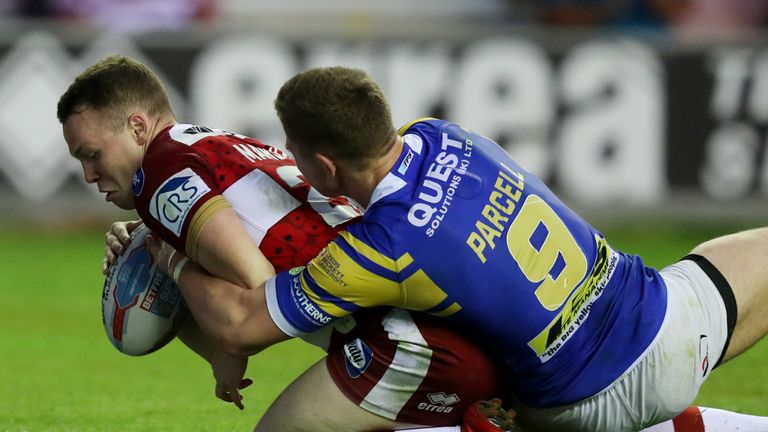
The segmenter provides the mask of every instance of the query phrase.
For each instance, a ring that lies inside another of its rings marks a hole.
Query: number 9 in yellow
[[[550,206],[537,195],[528,195],[518,215],[510,226],[506,238],[508,250],[519,266],[523,275],[533,283],[540,283],[535,293],[542,306],[549,310],[556,310],[561,306],[587,273],[587,259],[571,233],[560,218]]]

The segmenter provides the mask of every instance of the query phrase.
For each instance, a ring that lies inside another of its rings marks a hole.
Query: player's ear
[[[337,171],[337,165],[332,159],[325,155],[321,153],[315,153],[314,157],[317,163],[322,167],[323,171],[328,178],[335,178]]]
[[[136,142],[140,144],[144,143],[148,143],[148,134],[149,132],[147,119],[140,113],[136,112],[131,114],[128,118],[128,126],[131,133],[132,137]]]

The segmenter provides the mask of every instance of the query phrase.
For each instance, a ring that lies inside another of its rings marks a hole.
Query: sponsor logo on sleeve
[[[405,175],[409,167],[414,155],[412,151],[409,149],[407,154],[406,155],[403,159],[397,171],[402,175]]]
[[[180,236],[185,221],[191,210],[198,201],[202,197],[211,190],[205,182],[191,168],[186,168],[169,177],[157,190],[151,198],[149,209],[151,215],[177,236]]]
[[[302,286],[300,272],[295,275],[290,276],[290,282],[291,286],[290,293],[290,297],[296,308],[303,317],[303,321],[309,325],[301,329],[304,331],[314,331],[328,324],[332,321],[333,317],[327,313],[312,300],[307,294]]]
[[[361,339],[357,338],[356,339],[347,343],[343,347],[345,358],[345,364],[349,375],[353,378],[357,378],[365,372],[371,363],[373,358],[373,352]]]

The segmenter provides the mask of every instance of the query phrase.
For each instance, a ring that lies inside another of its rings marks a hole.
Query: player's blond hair
[[[131,110],[143,109],[151,116],[156,117],[173,112],[164,86],[156,74],[145,65],[129,57],[114,55],[106,57],[89,67],[79,75],[60,98],[57,108],[57,117],[62,124],[72,115],[85,109],[92,108],[103,114],[110,127],[117,129],[125,126],[127,117]]]
[[[384,154],[392,144],[396,131],[392,124],[390,108],[381,87],[363,70],[341,67],[312,68],[296,75],[282,86],[275,101],[275,108],[288,138],[315,152],[325,152],[331,156],[353,162],[363,169],[367,163]]]

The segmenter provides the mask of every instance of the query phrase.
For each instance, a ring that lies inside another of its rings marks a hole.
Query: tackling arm
[[[275,343],[289,339],[273,322],[268,312],[263,283],[253,289],[247,289],[212,275],[193,262],[182,262],[184,257],[164,241],[151,237],[147,241],[148,248],[158,263],[160,268],[170,274],[178,273],[177,283],[185,298],[189,307],[204,331],[220,342],[223,348],[233,355],[251,355]]]

